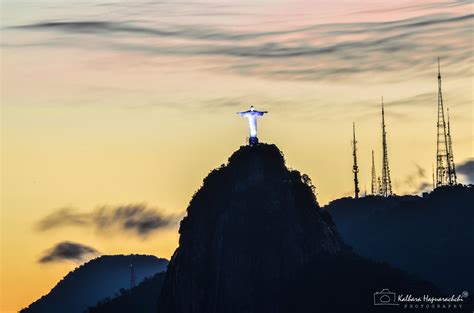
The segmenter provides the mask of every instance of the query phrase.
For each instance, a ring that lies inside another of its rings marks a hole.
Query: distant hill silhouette
[[[91,308],[86,312],[91,313],[131,313],[135,312],[144,313],[155,313],[157,309],[157,294],[159,294],[161,290],[165,276],[165,272],[161,272],[151,277],[146,278],[137,286],[129,290],[122,289],[117,297],[103,299],[94,307]]]
[[[430,284],[408,275],[385,264],[373,262],[355,255],[342,240],[328,212],[320,208],[315,198],[311,181],[308,177],[286,167],[283,155],[275,145],[260,144],[253,147],[243,146],[231,156],[228,163],[213,171],[204,179],[203,186],[196,192],[187,209],[187,216],[181,221],[179,246],[172,257],[158,301],[158,313],[249,313],[272,312],[276,313],[337,312],[375,312],[378,307],[374,306],[374,292],[387,288],[419,295],[427,294],[436,295],[441,294]],[[396,312],[390,307],[383,307],[379,312]]]
[[[33,303],[27,308],[20,311],[23,313],[82,313],[89,307],[95,305],[100,300],[114,295],[119,293],[121,288],[130,288],[130,264],[134,264],[137,283],[140,282],[145,278],[166,270],[168,263],[167,259],[162,259],[149,255],[109,255],[99,257],[88,262],[80,266],[66,275],[49,293]]]
[[[474,294],[474,186],[451,186],[441,187],[423,197],[415,196],[394,196],[386,198],[377,196],[369,196],[357,199],[345,198],[333,201],[324,207],[333,217],[338,229],[345,241],[353,247],[357,253],[375,260],[384,261],[433,282],[438,286],[448,292],[460,292],[466,290]]]

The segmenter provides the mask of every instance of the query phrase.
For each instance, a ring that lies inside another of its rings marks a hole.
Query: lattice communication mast
[[[382,99],[382,136],[383,160],[381,190],[381,195],[384,196],[388,196],[392,195],[392,190],[390,174],[388,158],[388,151],[386,139],[385,121],[384,114],[384,107],[383,96]]]
[[[354,187],[355,197],[356,199],[359,198],[359,191],[360,193],[358,177],[359,169],[357,163],[357,155],[356,142],[357,144],[355,133],[355,124],[353,121],[353,139],[352,143],[353,149],[353,171],[352,169],[354,176]]]
[[[434,164],[432,164],[432,188],[435,189],[436,187],[435,173],[434,168]]]
[[[452,184],[451,166],[449,160],[448,139],[446,130],[446,126],[444,112],[444,108],[442,92],[441,78],[440,65],[440,61],[438,57],[438,106],[437,129],[437,143],[436,166],[436,187],[438,187],[449,184]]]
[[[449,173],[448,181],[450,185],[454,185],[457,184],[457,179],[455,166],[453,152],[451,135],[450,122],[449,108],[447,108],[447,113],[448,117],[447,122],[447,136],[448,156],[448,175]]]
[[[374,195],[378,194],[377,182],[375,165],[374,156],[374,152],[372,149],[372,163],[371,180],[371,194]]]

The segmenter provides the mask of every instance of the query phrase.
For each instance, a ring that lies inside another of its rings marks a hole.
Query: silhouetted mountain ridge
[[[358,199],[346,198],[335,200],[324,207],[333,217],[339,231],[346,242],[352,246],[357,253],[375,260],[384,261],[433,282],[446,291],[458,293],[466,290],[472,292],[474,288],[474,250],[474,233],[473,229],[474,215],[474,187],[458,185],[441,187],[422,197],[418,196],[393,196],[389,197],[371,196],[363,197]]]
[[[46,295],[37,300],[21,311],[25,313],[33,313],[37,312],[46,313],[82,313],[89,307],[94,305],[100,300],[118,294],[121,288],[130,288],[130,264],[134,265],[135,273],[137,282],[141,282],[144,278],[166,270],[169,261],[150,255],[105,255],[92,260],[78,267],[69,273]]]

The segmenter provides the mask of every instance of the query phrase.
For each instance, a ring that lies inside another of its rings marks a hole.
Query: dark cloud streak
[[[73,261],[77,263],[83,261],[89,257],[98,255],[98,251],[92,247],[77,243],[66,241],[57,244],[53,247],[44,252],[43,256],[37,261],[40,263],[47,263],[67,261]]]
[[[456,169],[457,173],[458,174],[462,175],[466,178],[469,183],[474,183],[474,159],[469,159],[462,163],[457,165]]]
[[[191,27],[175,26],[174,29],[164,29],[138,26],[128,23],[111,22],[101,21],[60,21],[56,22],[45,22],[12,27],[18,29],[56,30],[74,33],[110,34],[117,33],[128,33],[161,37],[175,37],[187,39],[208,40],[223,40],[236,41],[260,38],[265,36],[289,34],[289,33],[298,32],[297,30],[287,31],[244,33],[227,32],[223,30],[200,26]]]
[[[391,32],[402,29],[411,30],[436,25],[444,25],[474,19],[474,13],[460,16],[438,15],[432,15],[395,21],[379,22],[315,24],[310,26],[286,30],[259,32],[233,32],[208,26],[174,26],[167,29],[163,28],[139,26],[130,23],[122,22],[96,21],[61,21],[43,22],[10,27],[10,29],[58,30],[73,33],[95,33],[99,34],[110,33],[130,33],[163,37],[177,37],[190,39],[221,40],[237,41],[282,35],[295,34],[304,34],[307,32],[317,32],[323,35],[329,36],[376,32]]]
[[[330,79],[369,73],[399,72],[405,70],[414,71],[418,75],[432,69],[428,65],[432,64],[438,55],[452,63],[458,63],[462,65],[458,72],[470,74],[461,68],[473,60],[471,41],[473,14],[460,15],[437,14],[384,22],[345,23],[318,24],[290,29],[267,31],[238,31],[206,25],[168,26],[122,22],[100,21],[62,21],[44,22],[13,27],[13,29],[30,30],[58,31],[85,36],[79,39],[70,36],[62,39],[64,45],[95,47],[108,49],[154,55],[228,57],[218,65],[220,70],[243,75],[255,75],[275,79],[309,80]],[[101,36],[100,44],[96,41],[89,45],[83,45],[89,35]],[[126,38],[134,38],[144,36],[150,40],[142,43]],[[433,39],[437,37],[455,40],[456,44]],[[179,43],[163,39],[185,39]],[[400,81],[404,78],[396,76]],[[322,43],[329,39],[328,44]]]
[[[69,208],[62,208],[57,211],[51,214],[39,221],[37,225],[37,229],[43,231],[51,229],[56,227],[60,225],[63,226],[83,226],[89,223],[89,215],[85,214],[76,213],[73,209]]]
[[[176,220],[176,216],[167,216],[157,210],[142,204],[137,205],[128,205],[113,207],[100,207],[89,213],[81,213],[69,208],[63,208],[47,216],[38,222],[36,226],[37,230],[42,231],[46,231],[63,227],[75,226],[78,227],[90,227],[95,228],[98,232],[125,231],[136,235],[145,239],[150,233],[173,224]]]

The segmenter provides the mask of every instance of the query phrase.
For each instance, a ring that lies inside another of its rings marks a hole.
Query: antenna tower
[[[436,188],[435,177],[434,164],[432,164],[432,184],[433,190]]]
[[[384,113],[384,107],[383,96],[382,98],[382,137],[383,153],[383,157],[382,180],[382,190],[381,195],[385,196],[389,196],[392,195],[392,188],[391,183],[389,166],[388,157],[388,152],[386,138],[385,122]]]
[[[453,177],[450,175],[451,169],[450,171],[448,152],[448,141],[446,131],[446,126],[444,114],[444,109],[442,93],[441,82],[440,61],[438,57],[438,106],[437,129],[437,144],[436,167],[436,187],[442,186],[448,184],[446,183],[451,183],[450,180]]]
[[[457,180],[455,166],[453,152],[451,135],[450,126],[450,121],[449,108],[447,108],[447,113],[448,117],[447,122],[447,136],[448,156],[448,172],[449,176],[448,181],[449,181],[449,185],[453,185],[457,184]]]
[[[377,190],[377,182],[375,165],[374,158],[374,152],[372,149],[372,171],[371,176],[372,174],[371,181],[371,193],[372,195],[376,195],[378,193]]]
[[[134,288],[136,285],[136,280],[135,271],[133,263],[131,264],[130,265],[130,289]]]
[[[357,163],[357,154],[356,143],[357,143],[355,135],[355,124],[353,121],[353,139],[352,143],[353,147],[353,170],[352,170],[354,174],[354,187],[355,197],[356,199],[359,198],[359,191],[360,193],[358,177],[359,169]]]

